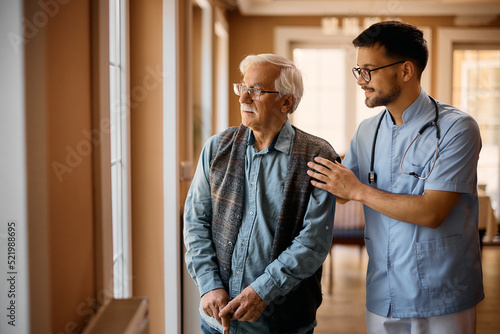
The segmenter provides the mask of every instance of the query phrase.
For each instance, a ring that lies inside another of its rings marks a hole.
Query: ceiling
[[[474,17],[481,16],[495,17],[500,14],[500,0],[391,0],[387,1],[375,0],[237,0],[238,8],[243,15],[268,15],[285,16],[296,15],[318,15],[322,16],[335,15],[387,16],[391,17],[404,16],[439,16],[446,16],[450,15],[463,16],[470,16]]]

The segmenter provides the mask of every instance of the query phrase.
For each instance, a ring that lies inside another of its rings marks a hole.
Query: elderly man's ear
[[[292,95],[290,94],[285,96],[284,95],[281,107],[281,112],[287,113],[291,112],[291,108],[294,103],[295,99],[296,98]]]

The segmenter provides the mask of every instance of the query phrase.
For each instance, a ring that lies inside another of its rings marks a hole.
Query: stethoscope
[[[433,102],[435,106],[435,116],[434,120],[424,125],[419,131],[417,135],[410,144],[406,150],[402,158],[400,165],[400,171],[404,174],[413,176],[418,179],[424,180],[428,178],[432,172],[434,168],[436,161],[438,153],[438,147],[440,136],[440,129],[437,124],[439,117],[439,109],[438,104],[435,99],[430,96],[429,97]],[[430,126],[434,126],[436,129],[436,151],[434,157],[434,161],[429,173],[426,177],[420,177],[417,173],[413,172],[404,172],[402,169],[403,162],[407,153],[416,140],[420,137],[425,130]],[[387,111],[387,108],[382,114],[378,122],[376,130],[373,141],[371,155],[370,171],[368,175],[368,180],[370,184],[376,182],[376,175],[374,171],[375,148],[379,130],[382,121]]]

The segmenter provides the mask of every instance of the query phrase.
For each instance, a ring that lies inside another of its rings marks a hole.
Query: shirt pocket
[[[405,157],[403,165],[403,169],[405,172],[409,172],[413,171],[419,174],[425,166],[434,161],[435,154],[436,150],[436,142],[435,131],[434,127],[429,127],[409,148]]]
[[[426,290],[430,294],[444,294],[447,296],[458,296],[464,292],[468,285],[468,280],[465,262],[465,255],[462,237],[458,235],[437,240],[417,242],[415,246],[415,253],[418,273],[419,285],[422,290]]]
[[[263,193],[261,198],[262,212],[264,216],[273,221],[277,219],[280,213],[283,198],[283,194],[284,182],[269,182],[263,186]]]

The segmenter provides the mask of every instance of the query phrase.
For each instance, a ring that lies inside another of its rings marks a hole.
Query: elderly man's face
[[[261,132],[276,131],[276,128],[280,129],[285,122],[287,117],[287,112],[283,110],[282,103],[285,98],[275,93],[263,93],[257,101],[252,100],[250,96],[245,92],[239,99],[241,109],[242,123],[254,131]],[[244,75],[242,82],[243,85],[249,88],[256,88],[262,90],[271,91],[275,91],[275,81],[279,75],[279,69],[271,64],[255,64],[250,66]]]

